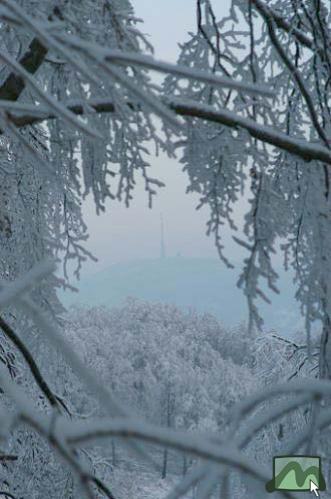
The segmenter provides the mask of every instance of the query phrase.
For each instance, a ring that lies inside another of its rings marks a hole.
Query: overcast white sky
[[[141,186],[137,188],[135,199],[129,209],[116,202],[108,203],[106,214],[97,217],[93,205],[90,201],[85,202],[84,211],[90,235],[88,247],[99,260],[97,264],[87,264],[84,270],[85,274],[101,270],[114,263],[143,258],[154,258],[160,255],[160,212],[164,216],[166,248],[168,257],[179,253],[184,256],[199,257],[218,257],[212,239],[205,236],[205,223],[207,219],[207,212],[196,211],[197,197],[185,194],[187,182],[186,177],[178,160],[170,160],[164,156],[157,158],[152,156],[151,161],[154,175],[166,182],[166,187],[159,194],[152,210],[148,209],[146,194]],[[143,32],[148,34],[155,49],[155,57],[176,63],[179,50],[178,43],[186,41],[188,31],[195,31],[195,0],[132,0],[137,16],[144,20],[144,24],[139,27]],[[225,13],[229,0],[220,2]]]

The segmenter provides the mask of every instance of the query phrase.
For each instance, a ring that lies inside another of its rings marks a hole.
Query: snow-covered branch
[[[203,119],[207,121],[218,123],[233,128],[241,128],[247,131],[253,137],[261,141],[298,156],[307,161],[316,160],[331,164],[331,153],[326,147],[310,143],[306,140],[296,139],[289,136],[273,127],[267,125],[263,125],[235,113],[226,109],[222,110],[218,109],[214,109],[210,106],[201,104],[196,102],[169,98],[169,106],[182,116],[195,117]]]
[[[257,123],[234,112],[224,109],[225,110],[216,109],[211,106],[200,104],[194,101],[174,98],[166,98],[165,103],[180,116],[196,118],[212,122],[232,128],[241,128],[247,131],[252,137],[302,158],[304,161],[321,161],[331,165],[331,153],[326,147],[316,144],[311,143],[303,139],[296,139],[270,126]],[[56,118],[55,114],[49,113],[45,108],[37,107],[35,113],[32,107],[24,106],[14,106],[10,103],[2,102],[0,106],[11,111],[10,118],[16,126],[21,127]],[[85,104],[79,102],[67,103],[67,108],[73,113],[78,115],[88,113],[86,106],[97,113],[115,113],[115,108],[114,103],[107,99],[96,99],[87,101]],[[128,106],[139,112],[139,108],[128,102]]]
[[[252,4],[255,5],[256,9],[262,14],[265,19],[267,18],[273,20],[277,27],[282,29],[288,33],[292,35],[303,45],[311,50],[315,50],[314,42],[313,38],[306,34],[303,30],[299,29],[290,22],[286,20],[285,16],[278,13],[272,7],[262,0],[251,0]]]
[[[115,63],[126,66],[136,66],[179,77],[226,88],[232,89],[249,94],[267,97],[275,97],[275,92],[263,85],[259,85],[243,82],[213,74],[214,73],[207,74],[205,72],[190,68],[161,61],[149,56],[138,54],[126,53],[119,50],[111,50],[84,42],[77,38],[70,36],[60,34],[56,37],[64,42],[67,46],[72,47],[83,53],[87,52],[98,61],[101,59],[111,63]]]
[[[0,327],[7,337],[9,339],[22,355],[28,365],[35,380],[41,391],[49,402],[51,406],[60,409],[60,405],[59,401],[55,395],[52,391],[47,382],[41,373],[39,368],[33,356],[28,348],[15,332],[9,324],[0,316]]]

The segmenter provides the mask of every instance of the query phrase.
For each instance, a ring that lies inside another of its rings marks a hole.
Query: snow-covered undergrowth
[[[160,303],[156,304],[129,299],[124,306],[110,310],[104,307],[85,308],[73,306],[65,317],[66,335],[87,367],[97,372],[102,383],[110,387],[114,394],[137,415],[152,424],[173,430],[186,430],[193,435],[201,435],[203,439],[212,441],[216,438],[222,441],[231,430],[231,415],[237,403],[255,393],[260,389],[302,374],[308,375],[305,365],[306,353],[300,346],[273,333],[266,335],[249,335],[243,326],[230,330],[223,328],[213,316],[192,311],[183,311],[174,306]],[[196,468],[198,461],[185,452],[148,449],[154,459],[156,467],[151,469],[149,463],[127,454],[120,439],[114,438],[108,445],[109,480],[120,498],[133,497],[162,498]],[[259,432],[247,448],[248,455],[262,464],[267,460],[271,462],[272,454],[281,449],[285,439],[294,431],[304,427],[306,422],[302,411],[296,411],[294,415],[280,420]],[[84,413],[96,415],[93,399],[83,395],[71,376],[65,376],[66,395],[73,400],[83,400]],[[270,404],[266,403],[248,419],[248,427],[263,417]],[[239,441],[251,440],[244,425],[239,431]],[[192,498],[198,490],[194,485],[184,497]],[[237,484],[238,497],[243,497],[246,489]],[[219,481],[214,476],[214,491],[219,494]],[[289,400],[289,406],[297,407]]]
[[[37,326],[40,336],[37,345],[41,348],[44,334],[49,342],[44,346],[42,370],[47,372],[53,383],[49,386],[26,348],[21,351],[30,368],[30,379],[21,363],[13,360],[15,382],[11,380],[6,367],[0,366],[0,382],[5,395],[1,416],[3,452],[12,457],[3,469],[3,483],[9,488],[14,468],[17,478],[9,491],[33,497],[94,497],[101,496],[131,498],[131,494],[150,494],[161,498],[165,489],[167,499],[197,492],[197,498],[231,486],[232,497],[238,499],[261,493],[270,474],[266,464],[275,452],[291,444],[294,450],[302,447],[315,429],[323,428],[331,418],[326,409],[318,414],[313,422],[306,409],[322,397],[329,397],[331,393],[329,383],[309,378],[306,347],[274,335],[264,336],[248,334],[242,326],[228,332],[210,315],[184,311],[173,306],[129,300],[122,308],[110,310],[103,308],[73,309],[61,319],[62,334],[44,312],[34,305],[26,293],[36,280],[43,278],[53,267],[46,263],[34,269],[17,283],[2,286],[0,300],[7,304],[14,299],[30,320],[26,324],[26,333],[34,333],[30,321]],[[2,324],[9,337],[20,343],[14,332],[3,319]],[[290,384],[276,384],[303,375],[305,379],[293,379]],[[44,393],[37,404],[30,402],[36,400],[39,389]],[[268,377],[263,371],[269,358]]]

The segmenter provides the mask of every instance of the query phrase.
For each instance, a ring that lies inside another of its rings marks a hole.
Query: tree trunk
[[[182,472],[183,476],[185,476],[187,472],[187,457],[185,454],[183,457],[183,465]]]
[[[330,319],[327,317],[323,326],[323,330],[322,332],[320,344],[319,365],[319,377],[322,379],[331,379],[331,349],[330,326]]]
[[[163,460],[162,475],[162,479],[165,479],[167,474],[167,470],[168,456],[168,449],[164,449],[163,454]]]
[[[320,342],[319,363],[319,378],[324,379],[331,380],[331,335],[330,333],[331,329],[331,325],[328,313],[324,321],[323,328]],[[319,402],[316,401],[312,406],[311,417],[316,419],[316,413],[320,410],[321,406]],[[329,452],[329,442],[328,438],[324,438],[320,443],[321,447],[323,451]],[[326,461],[324,467],[324,474],[330,476],[330,467],[329,462]],[[331,397],[323,397],[323,405],[330,407],[331,403]],[[309,443],[310,444],[306,447],[310,450],[312,450],[314,438],[312,433]]]
[[[115,444],[114,440],[111,441],[112,455],[112,465],[115,466],[116,466],[116,453]]]
[[[166,409],[167,427],[170,428],[171,424],[171,399],[170,390],[168,387],[167,394],[167,404]],[[167,473],[168,457],[168,450],[169,449],[165,448],[163,454],[162,478],[162,479],[166,478]]]

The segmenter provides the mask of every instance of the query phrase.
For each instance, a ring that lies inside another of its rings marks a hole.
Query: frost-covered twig
[[[140,54],[126,53],[119,50],[112,50],[85,42],[80,39],[67,35],[59,34],[55,36],[69,46],[73,47],[83,52],[87,51],[98,60],[101,58],[109,62],[114,62],[118,64],[140,66],[147,69],[151,69],[156,71],[177,76],[183,78],[187,78],[207,84],[211,84],[218,85],[222,87],[229,88],[255,95],[259,95],[269,97],[275,97],[275,93],[265,86],[236,81],[236,80],[216,75],[212,73],[208,74],[202,71],[192,69],[188,67],[168,63],[154,59],[153,57]]]
[[[274,47],[282,61],[289,71],[292,77],[296,83],[306,104],[314,127],[318,135],[327,148],[329,147],[329,141],[322,124],[320,124],[318,115],[315,109],[315,104],[302,75],[295,65],[288,56],[285,50],[279,41],[276,34],[273,20],[265,13],[261,11],[263,18],[267,24],[270,38]]]
[[[223,446],[214,444],[201,437],[166,428],[162,428],[146,423],[141,423],[128,419],[123,421],[118,419],[89,421],[90,422],[76,424],[62,419],[62,423],[58,424],[57,429],[69,445],[79,445],[83,443],[112,436],[116,436],[128,439],[133,438],[152,443],[170,447],[177,450],[188,453],[216,464],[224,464],[251,476],[264,483],[267,479],[268,475],[259,464],[259,467],[250,459],[245,456],[228,443]],[[284,492],[284,497],[292,497],[292,495]]]
[[[52,391],[47,382],[41,373],[39,368],[33,356],[28,348],[15,332],[9,324],[0,316],[0,327],[10,341],[12,342],[22,355],[26,362],[37,384],[44,395],[49,402],[51,406],[60,409],[60,404],[57,398]],[[65,407],[62,403],[61,405]]]
[[[0,53],[0,60],[1,60],[10,67],[26,81],[46,104],[52,109],[57,116],[69,122],[76,128],[94,138],[99,138],[102,136],[93,130],[82,121],[77,119],[73,113],[72,113],[51,95],[48,94],[41,89],[34,77],[22,66],[13,59],[9,54],[2,50]]]
[[[86,442],[93,441],[107,437],[114,436],[130,439],[138,439],[144,441],[161,445],[169,446],[180,451],[192,454],[203,459],[220,464],[226,464],[251,475],[259,480],[265,481],[267,474],[253,464],[252,460],[245,457],[234,448],[229,445],[224,448],[221,446],[213,444],[204,438],[178,431],[166,428],[162,428],[148,423],[141,423],[131,419],[123,420],[116,419],[108,420],[98,420],[85,422],[72,423],[62,419],[62,423],[57,426],[58,430],[69,445],[80,445]]]
[[[277,12],[269,5],[261,0],[251,0],[252,4],[256,6],[257,10],[265,17],[272,19],[278,27],[284,30],[288,33],[293,35],[301,44],[310,49],[315,50],[314,44],[314,40],[303,31],[304,30],[299,29],[285,19],[284,15],[282,15]]]
[[[173,98],[168,97],[169,106],[182,116],[194,117],[228,126],[232,128],[241,128],[247,131],[253,137],[261,141],[298,156],[307,161],[321,161],[331,165],[331,153],[327,148],[320,145],[311,143],[305,140],[293,138],[286,134],[270,126],[260,124],[226,109],[220,110],[207,105],[192,101],[187,101],[183,99]]]
[[[28,292],[41,280],[52,273],[55,269],[55,262],[48,260],[46,260],[36,265],[31,269],[23,276],[15,281],[11,283],[0,281],[0,305],[2,308],[8,306],[12,302],[23,295]]]
[[[307,161],[322,161],[331,165],[331,152],[326,148],[303,139],[298,140],[277,130],[273,127],[259,124],[251,120],[226,109],[222,110],[213,108],[213,107],[199,104],[198,102],[174,98],[166,98],[165,101],[178,115],[185,117],[199,118],[204,120],[233,128],[242,128],[247,131],[253,137],[261,141],[298,156]],[[24,114],[23,107],[20,115],[12,114],[11,119],[18,126],[24,126],[55,118],[55,114],[44,112],[37,109],[36,116],[32,110],[28,114]],[[108,99],[88,100],[86,104],[97,113],[113,113],[115,109],[114,103]],[[77,102],[73,103],[69,102],[67,106],[72,112],[78,115],[86,112],[82,103]],[[128,102],[127,105],[132,108],[134,106]]]
[[[273,386],[267,387],[244,401],[237,404],[234,413],[239,419],[253,410],[260,403],[276,396],[285,395],[292,393],[310,395],[312,398],[317,397],[326,397],[331,396],[331,386],[328,380],[308,379],[297,379],[297,380],[289,382],[285,384],[278,384]]]
[[[102,406],[112,415],[129,418],[129,412],[115,397],[110,394],[108,389],[104,385],[100,383],[96,375],[91,370],[87,370],[77,354],[73,350],[63,336],[59,333],[57,329],[49,320],[45,313],[41,310],[28,298],[18,298],[19,307],[34,320],[36,325],[46,335],[48,342],[52,344],[61,351],[61,353],[68,363],[92,391]],[[133,441],[129,440],[131,448],[149,462],[155,468],[159,468],[152,458],[146,453],[144,449]],[[131,417],[133,416],[132,411],[130,411]]]
[[[98,488],[104,495],[110,499],[115,499],[109,488],[99,479],[95,477],[88,471],[84,467],[70,450],[67,446],[66,442],[62,435],[57,436],[57,418],[54,418],[54,415],[48,416],[41,416],[35,409],[24,393],[10,380],[4,368],[0,365],[0,385],[7,395],[11,398],[15,405],[16,413],[13,419],[13,426],[18,425],[22,423],[26,424],[39,433],[43,437],[44,437],[51,447],[53,447],[69,466],[78,477],[85,496],[89,499],[93,499],[94,496],[90,487],[90,483],[95,483]]]
[[[54,28],[54,23],[49,21],[48,26],[50,27],[49,32],[46,28],[43,23],[37,22],[19,7],[16,2],[13,2],[9,0],[3,0],[2,3],[12,12],[13,16],[25,26],[35,33],[40,43],[44,43],[47,48],[45,51],[52,49],[56,51],[56,53],[61,55],[77,69],[81,74],[87,78],[87,81],[98,84],[98,80],[90,69],[79,59],[74,55],[67,51],[61,44],[56,41],[52,35]]]
[[[289,413],[290,412],[311,402],[313,396],[304,394],[293,399],[287,400],[280,403],[274,404],[269,408],[262,411],[261,414],[254,415],[254,418],[246,423],[239,435],[234,439],[236,444],[239,448],[243,448],[255,437],[258,432],[269,425],[273,422]]]
[[[12,499],[17,499],[17,496],[15,496],[11,493],[7,491],[1,491],[0,489],[0,497],[3,497],[5,499],[7,498]]]
[[[197,466],[182,480],[180,482],[166,497],[165,499],[178,499],[190,490],[195,484],[204,479],[208,472],[210,468],[210,464],[203,464]]]

